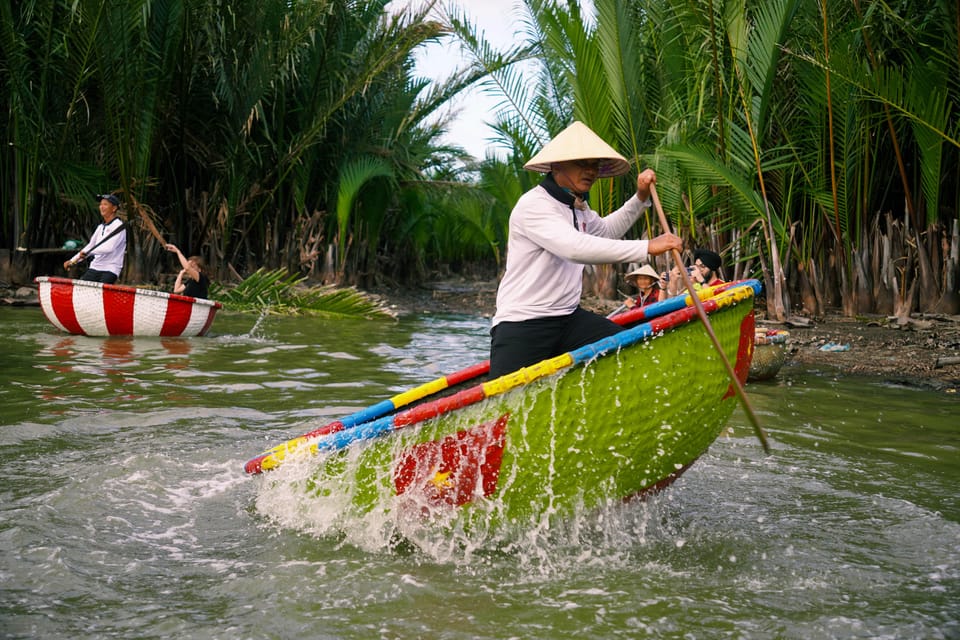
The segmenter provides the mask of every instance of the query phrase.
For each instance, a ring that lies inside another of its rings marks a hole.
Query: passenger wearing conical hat
[[[626,262],[644,262],[650,256],[682,248],[681,238],[669,233],[647,240],[626,240],[622,238],[650,204],[650,186],[657,178],[650,168],[637,175],[637,192],[620,209],[605,217],[592,210],[587,203],[587,195],[597,178],[622,175],[630,170],[628,161],[581,122],[575,122],[546,144],[524,167],[546,174],[540,184],[521,196],[510,215],[505,271],[497,292],[497,309],[492,321],[490,363],[491,376],[496,377],[620,332],[621,326],[580,307],[584,265]]]
[[[657,302],[661,299],[660,279],[659,275],[650,265],[646,264],[641,267],[632,270],[624,276],[625,280],[637,288],[638,292],[637,296],[633,298],[627,298],[624,304],[627,308],[642,307]]]

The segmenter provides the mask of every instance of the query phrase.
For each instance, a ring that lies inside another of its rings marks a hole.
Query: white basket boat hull
[[[76,335],[99,336],[123,335],[144,336],[201,336],[206,334],[212,324],[215,314],[223,306],[217,302],[146,289],[53,277],[37,277],[36,281],[41,309],[49,322],[62,331]]]

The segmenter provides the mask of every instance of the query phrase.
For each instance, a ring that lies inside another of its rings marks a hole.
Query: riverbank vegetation
[[[141,282],[162,271],[170,258],[148,231],[151,226],[190,253],[204,253],[218,279],[282,268],[316,281],[367,288],[387,280],[416,283],[438,272],[501,269],[509,211],[518,196],[540,178],[522,169],[522,163],[573,119],[582,120],[639,166],[655,167],[663,206],[690,247],[708,246],[724,254],[727,277],[756,276],[765,282],[769,317],[781,319],[797,311],[818,317],[829,307],[853,314],[959,313],[960,211],[960,16],[953,0],[802,2],[798,0],[593,0],[590,16],[576,2],[517,0],[523,29],[509,52],[492,48],[462,14],[443,13],[438,2],[390,14],[386,0],[264,0],[258,3],[76,0],[0,1],[0,99],[4,121],[0,137],[0,244],[14,273],[29,271],[28,250],[59,246],[68,238],[86,238],[96,220],[93,193],[117,191],[134,226],[124,280]],[[449,100],[476,82],[503,100],[491,119],[503,155],[476,160],[442,139]],[[442,83],[417,77],[413,54],[425,44],[452,37],[472,56],[466,67]],[[609,213],[631,192],[631,177],[599,181],[590,196],[594,208]],[[620,265],[592,268],[587,289],[595,295],[614,296]],[[636,228],[637,235],[659,232],[652,216]]]
[[[309,285],[303,275],[290,273],[282,268],[269,271],[260,268],[235,285],[225,286],[220,283],[212,283],[210,297],[222,303],[227,310],[250,313],[267,313],[281,315],[318,315],[348,318],[394,318],[395,314],[378,298],[349,287],[329,285]]]

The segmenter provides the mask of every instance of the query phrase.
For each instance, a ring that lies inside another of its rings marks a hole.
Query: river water
[[[269,478],[244,475],[245,460],[297,434],[486,357],[487,320],[465,316],[438,315],[384,322],[265,317],[220,313],[209,337],[189,339],[89,338],[59,334],[36,308],[0,308],[4,364],[0,380],[0,638],[960,638],[960,399],[952,395],[787,366],[774,382],[747,385],[751,403],[770,436],[774,453],[765,456],[738,408],[725,435],[671,488],[650,500],[580,515],[563,530],[529,532],[467,550],[445,540],[428,545],[375,537],[356,540],[315,527],[316,512],[282,524],[262,507]],[[309,512],[309,502],[290,496],[290,509]]]

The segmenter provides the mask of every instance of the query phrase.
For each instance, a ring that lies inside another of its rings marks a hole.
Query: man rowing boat
[[[657,175],[649,168],[637,176],[637,191],[619,210],[603,218],[588,206],[587,195],[597,178],[623,175],[631,169],[628,161],[581,122],[575,122],[559,134],[526,164],[524,168],[547,174],[540,184],[520,197],[510,216],[505,272],[498,289],[496,313],[491,323],[490,376],[496,377],[620,332],[621,326],[580,306],[583,268],[587,264],[643,262],[650,256],[682,248],[682,239],[668,232],[649,240],[626,240],[622,238],[644,211],[651,206],[650,192]]]

